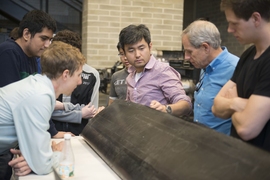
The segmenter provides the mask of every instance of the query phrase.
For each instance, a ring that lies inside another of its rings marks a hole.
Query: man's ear
[[[62,74],[62,78],[65,80],[68,78],[69,74],[69,70],[67,69],[65,70],[64,70]]]
[[[152,42],[149,43],[149,49],[151,53],[152,47]]]
[[[254,24],[255,24],[256,27],[260,25],[262,18],[260,14],[261,13],[255,12],[251,15],[251,19],[252,18]]]
[[[28,28],[25,28],[23,31],[23,35],[22,36],[25,41],[27,41],[31,39],[31,33],[30,33]]]
[[[201,45],[207,53],[208,51],[209,53],[210,47],[211,46],[207,43],[202,43]]]

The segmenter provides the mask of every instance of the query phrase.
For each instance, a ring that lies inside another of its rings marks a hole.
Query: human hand
[[[83,107],[81,111],[82,111],[82,118],[88,119],[93,117],[97,112],[97,111],[93,105],[91,107],[91,103],[89,103],[89,104]]]
[[[229,89],[228,90],[225,94],[225,96],[223,96],[229,99],[235,98],[238,97],[236,86],[233,87]]]
[[[234,110],[236,112],[240,112],[244,110],[247,104],[248,100],[243,98],[235,97],[237,98],[233,98],[232,100],[232,104],[231,102],[230,108]]]
[[[230,99],[231,103],[230,104],[230,108],[236,112],[240,112],[243,111],[247,103],[247,99],[239,98],[237,93],[237,89],[236,86],[233,87],[227,90],[227,92],[226,92],[224,97]]]
[[[19,176],[23,176],[28,174],[33,171],[31,169],[28,165],[28,164],[21,153],[21,151],[16,149],[10,149],[10,152],[17,158],[13,158],[8,164],[13,168],[15,175]]]
[[[71,136],[76,136],[74,134],[70,132],[58,131],[58,133],[51,138],[64,138],[64,134],[66,134],[67,133],[73,135]]]
[[[56,99],[55,110],[64,110],[64,106],[63,103],[57,100]]]
[[[104,106],[100,106],[102,107],[99,107],[95,115],[93,116],[95,116],[104,109],[106,108]]]
[[[157,101],[156,100],[152,100],[150,104],[150,108],[152,108],[162,112],[166,112],[166,107]]]
[[[53,151],[60,151],[61,152],[63,148],[64,144],[64,141],[62,141],[58,143],[57,143],[54,141],[52,141],[52,145],[51,146]]]

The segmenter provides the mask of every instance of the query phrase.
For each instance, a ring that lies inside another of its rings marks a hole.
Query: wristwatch
[[[165,105],[166,109],[166,111],[168,114],[172,114],[172,110],[170,106],[169,105]]]

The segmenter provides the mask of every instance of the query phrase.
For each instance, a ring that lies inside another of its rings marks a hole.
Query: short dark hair
[[[81,51],[81,38],[79,34],[73,31],[65,29],[65,30],[60,31],[56,33],[56,34],[53,38],[53,42],[56,41],[61,41],[71,45],[77,48]]]
[[[221,11],[223,11],[226,9],[232,9],[232,10],[236,16],[237,17],[246,20],[246,21],[251,17],[252,13],[256,12],[260,13],[261,17],[267,21],[268,23],[270,20],[270,0],[221,0],[220,7]]]
[[[118,42],[117,46],[116,46],[119,52],[120,49],[123,49],[120,42]]]
[[[13,28],[9,34],[9,36],[11,39],[16,40],[18,37],[18,33],[19,27],[14,27],[16,28]]]
[[[31,33],[32,38],[36,33],[42,32],[43,28],[45,28],[45,27],[54,32],[56,31],[56,22],[50,15],[43,11],[39,10],[32,10],[25,14],[19,25],[18,36],[21,37],[22,37],[24,28],[28,28],[30,33]]]
[[[139,24],[141,25],[130,25],[121,30],[120,34],[119,35],[119,41],[124,51],[124,45],[130,44],[134,44],[142,40],[143,39],[147,42],[148,46],[151,42],[151,37],[149,29],[143,24]]]

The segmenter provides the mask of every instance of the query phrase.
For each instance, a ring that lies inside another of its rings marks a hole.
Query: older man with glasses
[[[195,102],[194,103],[194,121],[200,123],[217,131],[229,135],[230,133],[231,123],[231,119],[225,120],[214,116],[211,110],[212,104],[215,97],[219,91],[223,86],[231,77],[237,64],[239,58],[232,54],[228,52],[227,47],[221,47],[221,41],[220,34],[216,26],[210,22],[202,20],[197,20],[190,24],[182,33],[182,42],[184,47],[185,53],[185,59],[191,62],[194,66],[196,68],[202,69],[199,81],[196,86],[196,89],[194,93]]]

